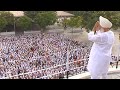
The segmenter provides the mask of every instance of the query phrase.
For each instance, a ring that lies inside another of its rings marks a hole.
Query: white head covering
[[[111,28],[112,27],[112,23],[107,19],[101,16],[99,18],[100,25],[104,28]]]

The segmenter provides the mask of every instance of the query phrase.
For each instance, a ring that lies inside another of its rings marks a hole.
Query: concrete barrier
[[[88,72],[81,74],[70,77],[67,79],[90,79],[90,73]],[[117,68],[110,68],[108,74],[108,75],[112,74],[116,74],[120,73],[120,68],[115,69]]]

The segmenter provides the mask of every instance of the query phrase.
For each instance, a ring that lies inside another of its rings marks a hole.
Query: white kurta
[[[97,34],[94,35],[94,32],[92,32],[88,33],[88,39],[93,42],[94,42],[94,43],[91,49],[89,60],[88,65],[87,67],[89,72],[90,72],[91,76],[94,75],[100,76],[102,74],[106,74],[108,71],[109,66],[111,59],[112,61],[111,56],[112,46],[114,42],[114,33],[111,31],[106,32],[102,32],[98,31]]]

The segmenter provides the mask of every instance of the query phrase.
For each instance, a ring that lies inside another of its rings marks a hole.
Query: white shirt
[[[100,75],[102,73],[106,73],[108,70],[109,64],[111,60],[111,54],[112,46],[114,42],[114,33],[111,31],[101,33],[100,31],[98,32],[96,32],[98,33],[94,35],[94,32],[92,32],[88,33],[88,39],[93,42],[94,42],[94,43],[91,50],[90,55],[88,66],[88,70],[92,75],[96,74],[94,75]]]

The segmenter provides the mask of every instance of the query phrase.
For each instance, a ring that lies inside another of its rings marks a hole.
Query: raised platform
[[[110,68],[109,71],[108,75],[108,79],[120,79],[120,66],[119,68],[115,69],[117,68]],[[70,77],[67,79],[90,79],[90,73],[88,72],[81,74]]]

